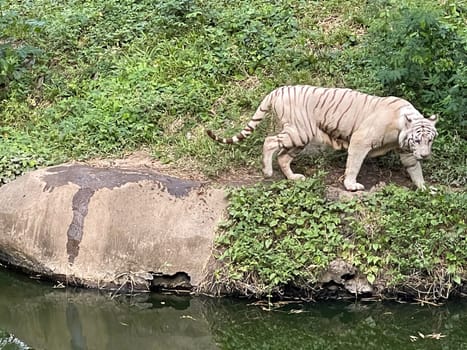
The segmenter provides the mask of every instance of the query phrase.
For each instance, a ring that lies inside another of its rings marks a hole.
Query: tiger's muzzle
[[[429,158],[431,155],[431,148],[427,147],[422,149],[417,149],[413,151],[413,153],[414,157],[418,160],[421,160]]]

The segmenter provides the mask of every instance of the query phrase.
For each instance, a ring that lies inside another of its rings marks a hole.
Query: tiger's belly
[[[368,157],[372,158],[376,157],[381,156],[391,151],[399,148],[397,144],[391,144],[387,145],[384,145],[384,146],[372,149],[368,154]]]
[[[334,137],[325,132],[321,130],[320,129],[316,136],[314,142],[320,144],[330,147],[336,150],[348,149],[349,145],[349,141],[338,137]]]
[[[316,136],[312,143],[317,144],[323,145],[337,150],[348,149],[349,145],[349,141],[338,137],[333,137],[325,132],[320,130],[320,131]],[[368,154],[368,157],[377,157],[385,154],[391,151],[399,148],[398,142],[393,142],[386,144],[382,144],[378,139],[378,142],[375,142],[372,148]]]

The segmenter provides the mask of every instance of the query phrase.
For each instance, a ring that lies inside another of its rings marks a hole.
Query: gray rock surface
[[[176,285],[185,288],[196,287],[201,282],[211,254],[216,226],[221,219],[227,205],[224,190],[209,187],[198,182],[178,179],[147,170],[93,167],[80,164],[68,164],[38,170],[27,174],[0,188],[0,259],[18,267],[71,284],[93,287],[108,287],[128,284],[135,288],[147,288],[155,278],[170,288],[170,277],[174,275]]]

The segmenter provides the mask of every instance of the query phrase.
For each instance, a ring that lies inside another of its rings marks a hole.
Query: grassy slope
[[[182,0],[162,1],[109,0],[65,1],[1,1],[0,54],[0,182],[6,182],[26,170],[71,159],[83,159],[99,156],[114,156],[143,147],[150,149],[154,156],[164,161],[193,162],[209,176],[237,165],[259,169],[261,142],[266,126],[245,143],[234,147],[219,147],[206,138],[204,130],[209,127],[229,133],[239,129],[255,109],[264,94],[280,85],[302,83],[327,86],[346,86],[377,94],[386,94],[388,89],[379,73],[387,71],[403,75],[403,71],[391,70],[386,66],[385,45],[387,37],[383,35],[401,2],[393,1],[374,1],[367,5],[361,1],[263,1],[259,0],[241,1]],[[435,111],[441,114],[440,135],[434,149],[434,156],[424,169],[428,178],[444,184],[456,184],[465,189],[467,143],[465,137],[465,104],[449,102],[462,85],[462,65],[453,76],[451,90],[435,80],[451,68],[428,63],[437,70],[431,78],[433,91],[442,97],[442,103],[435,105],[419,103],[418,107],[425,113]],[[466,19],[464,2],[406,1],[402,3],[441,10],[443,21],[466,39],[465,26],[458,26]],[[401,82],[399,94],[424,101]],[[425,63],[432,57],[417,53],[417,60]],[[457,278],[466,267],[455,265]],[[446,224],[451,228],[458,224],[451,222]],[[447,97],[441,93],[449,89]]]
[[[227,2],[199,2],[194,6],[190,1],[156,2],[113,1],[61,2],[38,1],[19,4],[12,2],[12,21],[20,24],[8,26],[7,38],[14,38],[13,45],[30,45],[43,51],[36,54],[34,66],[22,69],[23,79],[10,81],[7,100],[2,101],[3,153],[7,158],[15,153],[40,154],[46,159],[77,157],[81,158],[118,153],[148,144],[157,156],[171,160],[181,157],[193,157],[208,164],[214,159],[227,159],[209,171],[225,168],[232,160],[244,160],[248,157],[246,147],[237,151],[224,151],[206,142],[203,132],[204,127],[238,127],[240,113],[250,113],[260,98],[273,87],[284,83],[305,82],[332,85],[336,81],[319,69],[310,69],[320,58],[309,54],[311,40],[298,30],[310,28],[323,51],[326,46],[339,45],[353,32],[351,14],[340,20],[335,6],[322,13],[320,20],[312,15],[319,7],[302,4],[275,6],[263,1]],[[336,38],[328,39],[320,25],[319,21],[328,21],[327,25],[335,25]],[[358,7],[358,1],[352,1],[342,12]]]
[[[229,1],[107,1],[101,0],[56,2],[41,0],[21,2],[2,2],[3,22],[3,42],[18,50],[19,54],[6,55],[2,81],[0,132],[0,176],[7,177],[7,172],[73,158],[116,155],[142,147],[149,147],[155,156],[163,160],[193,159],[206,174],[215,174],[236,164],[258,167],[262,131],[240,147],[224,148],[213,144],[204,135],[205,128],[219,129],[227,133],[238,129],[251,114],[266,93],[278,85],[301,83],[329,86],[347,86],[374,93],[384,93],[381,84],[365,65],[366,32],[375,19],[391,7],[388,3],[366,6],[360,1],[242,1],[233,3]],[[435,180],[459,180],[466,167],[459,169],[448,157],[465,148],[465,142],[448,134],[435,151],[435,159],[429,166]]]

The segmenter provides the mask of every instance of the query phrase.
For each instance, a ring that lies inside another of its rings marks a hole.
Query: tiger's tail
[[[227,144],[231,144],[240,142],[247,138],[255,129],[261,122],[270,111],[271,105],[271,100],[272,94],[268,94],[263,100],[250,120],[244,128],[236,135],[232,137],[228,138],[219,137],[212,132],[214,131],[208,130],[206,131],[209,137],[216,141],[220,143]]]

